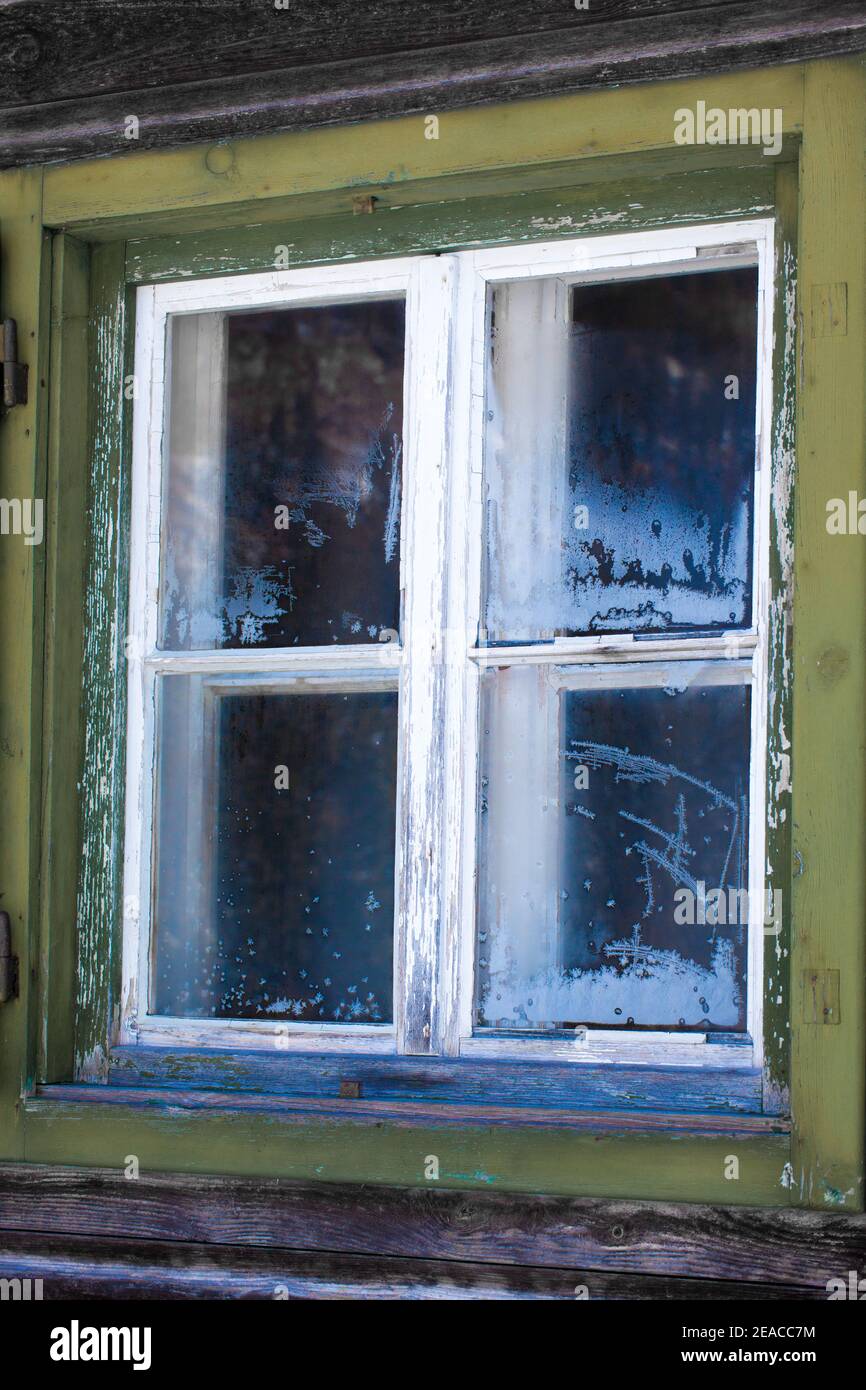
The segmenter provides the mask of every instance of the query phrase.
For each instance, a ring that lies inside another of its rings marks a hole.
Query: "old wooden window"
[[[755,221],[141,288],[137,293],[126,817],[123,1041],[579,1061],[655,1061],[735,1070],[760,1066],[763,934],[775,924],[763,879],[771,223]]]

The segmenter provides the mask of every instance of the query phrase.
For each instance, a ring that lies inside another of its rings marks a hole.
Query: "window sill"
[[[598,1133],[667,1133],[744,1138],[750,1136],[785,1135],[790,1132],[790,1122],[780,1117],[745,1114],[675,1113],[670,1111],[642,1111],[575,1109],[534,1105],[504,1105],[408,1100],[297,1096],[151,1087],[135,1087],[70,1084],[43,1086],[27,1104],[29,1114],[57,1108],[107,1106],[158,1109],[164,1113],[203,1112],[214,1115],[260,1114],[290,1124],[342,1121],[354,1125],[396,1125],[422,1128],[503,1127]]]
[[[139,1045],[117,1047],[110,1056],[109,1088],[217,1091],[222,1097],[248,1093],[327,1102],[338,1098],[342,1082],[357,1083],[362,1100],[386,1104],[416,1103],[455,1106],[461,1114],[472,1106],[523,1111],[625,1112],[627,1116],[656,1113],[760,1116],[767,1109],[762,1104],[762,1077],[757,1069],[636,1064],[531,1058],[520,1061],[484,1057],[388,1056],[341,1052],[337,1054],[158,1047]]]
[[[272,1095],[259,1092],[221,1092],[186,1086],[47,1085],[23,1103],[27,1163],[103,1167],[133,1178],[139,1173],[169,1172],[256,1179],[290,1178],[306,1183],[340,1183],[548,1194],[554,1196],[786,1207],[790,1204],[791,1139],[787,1120],[753,1114],[674,1113],[662,1110],[623,1110],[451,1102],[438,1098],[406,1100]]]

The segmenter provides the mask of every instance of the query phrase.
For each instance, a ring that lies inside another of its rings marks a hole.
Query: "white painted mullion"
[[[485,285],[475,273],[473,252],[459,255],[452,352],[452,404],[449,446],[450,462],[449,532],[446,559],[448,578],[446,641],[447,692],[442,774],[447,791],[448,807],[445,829],[443,904],[440,946],[438,1037],[441,1053],[458,1056],[462,1037],[471,1032],[476,911],[475,890],[478,741],[479,669],[466,655],[477,639],[480,618],[482,529],[481,444],[483,433],[483,342],[485,317]]]
[[[417,259],[407,293],[405,399],[403,550],[408,573],[403,616],[404,667],[400,702],[398,819],[395,933],[395,999],[398,1051],[411,1054],[433,1053],[440,1043],[439,931],[444,899],[445,824],[449,802],[443,771],[446,713],[446,647],[447,601],[445,557],[449,538],[449,429],[453,326],[456,291],[456,258],[442,256]]]

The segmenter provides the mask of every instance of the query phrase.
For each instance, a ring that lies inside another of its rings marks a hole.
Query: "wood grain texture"
[[[424,4],[403,9],[393,0],[376,0],[361,17],[348,0],[312,6],[306,23],[298,23],[298,11],[199,0],[180,9],[167,3],[41,6],[24,2],[6,7],[5,61],[11,93],[4,113],[1,161],[6,165],[116,153],[126,146],[124,118],[131,113],[139,119],[138,148],[149,149],[416,112],[443,112],[462,106],[609,85],[695,75],[847,53],[866,46],[866,15],[859,0],[829,0],[818,9],[810,0],[717,0],[710,4],[600,3],[584,11],[551,5]],[[53,18],[68,9],[61,24]]]
[[[333,1121],[397,1128],[452,1129],[465,1125],[539,1130],[549,1133],[559,1130],[592,1135],[653,1134],[663,1136],[721,1136],[727,1140],[788,1134],[789,1122],[779,1117],[731,1113],[723,1115],[650,1111],[549,1108],[543,1105],[522,1106],[426,1100],[344,1098],[337,1094],[322,1098],[188,1089],[101,1087],[69,1085],[41,1087],[32,1105],[57,1103],[64,1106],[95,1104],[102,1108],[116,1106],[177,1112],[206,1112],[228,1119],[237,1114],[259,1115],[285,1125]]]
[[[120,1171],[41,1168],[30,1164],[0,1167],[0,1246],[16,1230],[118,1241],[187,1242],[201,1249],[339,1251],[346,1255],[461,1262],[466,1264],[583,1270],[594,1278],[606,1273],[624,1276],[731,1281],[825,1291],[826,1281],[866,1264],[866,1220],[843,1215],[730,1207],[450,1192],[429,1184],[422,1190],[295,1183],[283,1180],[240,1182],[211,1177],[187,1178],[143,1172],[137,1180],[126,1180]]]
[[[0,1278],[42,1279],[44,1300],[81,1299],[133,1300],[208,1299],[401,1301],[574,1300],[579,1295],[582,1300],[631,1301],[683,1300],[712,1302],[817,1299],[827,1297],[823,1289],[705,1279],[664,1278],[592,1270],[393,1257],[363,1256],[332,1252],[315,1253],[204,1247],[197,1245],[21,1233],[0,1235]]]
[[[761,1113],[761,1080],[757,1071],[616,1065],[612,1066],[534,1061],[521,1063],[463,1059],[316,1055],[201,1049],[191,1052],[177,1048],[132,1046],[117,1048],[112,1053],[109,1077],[111,1086],[248,1091],[324,1099],[337,1097],[341,1080],[359,1081],[363,1099],[460,1105],[539,1106],[545,1109],[595,1109],[733,1114]]]
[[[692,0],[595,0],[585,12],[576,11],[570,0],[421,0],[409,8],[400,0],[369,0],[361,7],[348,0],[308,0],[279,11],[272,0],[264,4],[238,0],[126,0],[77,0],[73,6],[34,0],[11,0],[0,13],[0,63],[6,107],[207,80],[241,74],[391,54],[506,36],[527,36],[565,28],[587,29],[625,20],[652,21],[671,13],[687,17],[697,7]]]

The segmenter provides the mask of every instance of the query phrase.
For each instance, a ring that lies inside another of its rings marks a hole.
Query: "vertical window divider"
[[[398,1053],[422,1055],[440,1051],[442,1031],[442,1002],[439,985],[440,928],[445,900],[446,823],[455,810],[445,775],[448,591],[446,558],[449,536],[449,503],[452,456],[450,445],[454,359],[457,257],[444,255],[417,259],[408,290],[405,389],[403,564],[407,579],[403,617],[403,672],[400,703],[397,863],[398,867],[395,955],[395,1011]]]

